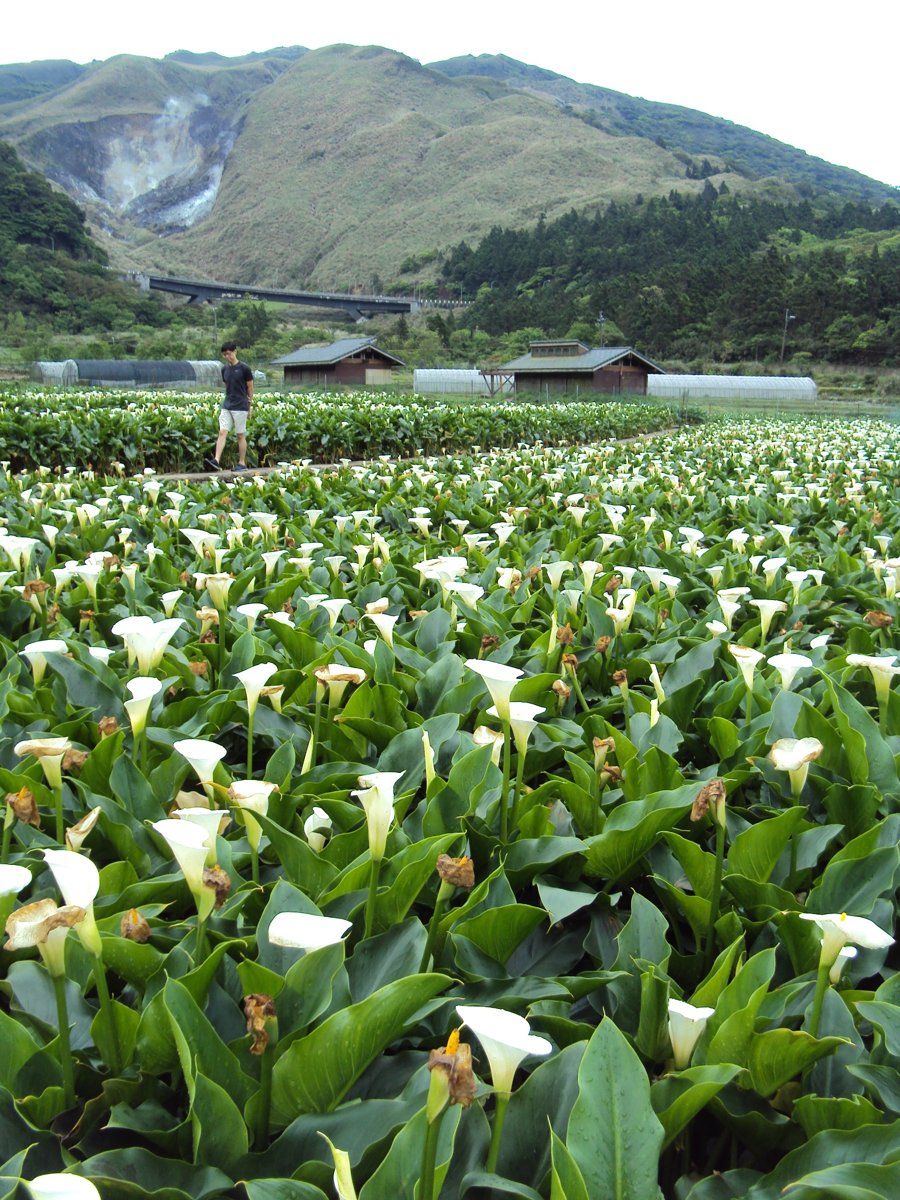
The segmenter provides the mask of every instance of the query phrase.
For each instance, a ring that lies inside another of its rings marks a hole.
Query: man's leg
[[[220,429],[216,444],[215,457],[218,462],[221,462],[221,458],[227,439],[227,430],[223,429]]]
[[[241,465],[246,465],[247,438],[245,433],[239,433],[236,436],[237,438],[238,458]]]

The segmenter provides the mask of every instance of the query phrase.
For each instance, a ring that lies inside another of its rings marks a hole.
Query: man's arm
[[[252,406],[254,391],[254,382],[252,378],[247,382],[247,388],[248,404]]]

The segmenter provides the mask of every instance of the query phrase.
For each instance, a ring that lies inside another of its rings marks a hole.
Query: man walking
[[[225,363],[222,369],[222,377],[225,388],[225,394],[219,417],[219,430],[214,457],[204,457],[204,466],[211,471],[219,471],[221,457],[229,432],[233,430],[236,435],[239,460],[234,469],[239,472],[247,470],[246,458],[247,442],[246,434],[247,422],[251,413],[254,385],[252,372],[246,364],[238,360],[236,342],[227,342],[220,347]]]

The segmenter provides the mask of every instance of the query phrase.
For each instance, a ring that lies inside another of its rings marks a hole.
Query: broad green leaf
[[[581,1171],[589,1196],[607,1197],[611,1200],[654,1200],[661,1195],[657,1184],[658,1158],[662,1146],[664,1131],[651,1107],[649,1083],[645,1069],[625,1038],[608,1017],[604,1017],[588,1044],[579,1071],[579,1094],[571,1111],[566,1141],[568,1148]],[[601,1111],[605,1119],[597,1121]]]
[[[230,1172],[248,1151],[248,1134],[246,1125],[240,1111],[226,1090],[199,1072],[194,1079],[191,1113],[193,1136],[194,1162],[199,1165],[219,1167]]]
[[[821,1200],[826,1197],[830,1200],[895,1200],[900,1192],[900,1161],[891,1164],[875,1165],[864,1163],[842,1164],[812,1172],[789,1185],[783,1193],[787,1200]]]
[[[661,832],[672,828],[689,810],[698,789],[693,783],[672,791],[661,792],[646,798],[622,804],[611,813],[601,833],[588,841],[586,870],[589,875],[615,882],[627,875],[654,843]]]
[[[420,1196],[420,1182],[422,1166],[422,1151],[427,1129],[426,1111],[423,1107],[394,1139],[386,1156],[359,1193],[359,1200],[379,1200],[383,1197]],[[463,1108],[452,1104],[442,1116],[438,1134],[434,1183],[434,1194],[439,1195],[448,1169]]]
[[[776,1029],[753,1035],[750,1041],[747,1062],[753,1087],[761,1095],[768,1098],[793,1077],[800,1074],[815,1062],[844,1044],[843,1039],[831,1037],[815,1039],[805,1032],[786,1029]]]
[[[727,870],[742,875],[755,882],[766,883],[783,852],[797,832],[805,817],[804,809],[795,807],[776,817],[770,817],[752,825],[737,836],[729,847],[727,857]]]
[[[692,1067],[666,1075],[651,1086],[650,1097],[654,1110],[664,1129],[664,1148],[669,1146],[700,1110],[727,1084],[740,1074],[740,1068],[731,1064]]]
[[[489,910],[459,922],[453,931],[472,941],[486,954],[500,964],[504,964],[514,951],[527,936],[542,923],[546,915],[543,909],[522,904],[517,904]]]
[[[586,1183],[576,1161],[562,1140],[550,1129],[552,1159],[550,1200],[590,1200]]]
[[[882,1123],[885,1115],[863,1096],[855,1096],[851,1098],[808,1095],[798,1096],[794,1103],[792,1114],[802,1126],[808,1138],[828,1129],[855,1129],[865,1125]]]
[[[292,1044],[275,1064],[273,1074],[273,1121],[283,1125],[303,1112],[325,1112],[334,1108],[366,1067],[402,1034],[415,1014],[451,983],[447,977],[439,974],[423,974],[389,984],[362,1001],[336,1012],[310,1033]]]

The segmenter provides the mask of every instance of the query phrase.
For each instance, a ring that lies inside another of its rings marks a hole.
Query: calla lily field
[[[17,445],[0,475],[0,790],[4,794],[0,862],[0,1195],[112,1200],[476,1200],[715,1200],[900,1196],[900,987],[893,937],[900,869],[900,648],[895,630],[900,557],[900,434],[886,422],[723,420],[663,431],[657,410],[578,404],[552,434],[560,409],[542,404],[505,426],[503,407],[455,421],[408,407],[402,448],[395,405],[347,396],[316,402],[347,462],[315,467],[316,440],[299,443],[306,402],[287,415],[261,408],[259,430],[281,421],[273,473],[172,480],[155,473],[182,464],[199,418],[178,402],[129,399],[99,410],[128,442],[142,410],[152,413],[140,453],[128,456],[98,432],[65,469],[40,463],[40,399],[21,400]],[[597,410],[579,445],[576,409]],[[67,414],[47,420],[59,445]]]

